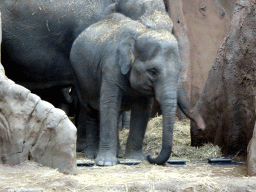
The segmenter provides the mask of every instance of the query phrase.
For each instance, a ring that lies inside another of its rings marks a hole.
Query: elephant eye
[[[147,73],[151,78],[156,79],[157,77],[157,70],[153,68],[148,70],[147,69]]]

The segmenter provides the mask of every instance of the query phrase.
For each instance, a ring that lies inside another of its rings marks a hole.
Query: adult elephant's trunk
[[[183,113],[197,125],[198,129],[203,130],[205,129],[205,125],[204,121],[202,117],[197,110],[194,109],[191,105],[189,101],[189,99],[185,91],[184,84],[181,78],[181,74],[178,83],[178,105]]]
[[[160,153],[157,158],[154,159],[149,156],[147,156],[148,161],[153,164],[157,164],[159,165],[163,164],[167,161],[170,156],[172,151],[173,133],[174,124],[176,112],[177,102],[177,90],[176,85],[173,81],[174,86],[172,86],[161,88],[160,87],[155,89],[156,99],[159,103],[161,107],[163,118],[163,130],[162,145],[162,149]]]

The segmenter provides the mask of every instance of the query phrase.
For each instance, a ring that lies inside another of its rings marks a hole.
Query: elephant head
[[[132,88],[139,93],[146,96],[154,96],[159,103],[163,114],[163,138],[162,149],[158,157],[155,159],[148,157],[150,163],[162,164],[166,162],[171,154],[173,134],[173,125],[175,120],[175,116],[177,103],[177,88],[179,75],[182,68],[182,63],[179,56],[178,43],[174,36],[169,32],[165,30],[161,30],[157,31],[153,30],[147,30],[136,38],[126,38],[119,48],[119,64],[121,68],[121,71],[124,75],[129,74],[130,83]]]
[[[173,27],[173,23],[171,19],[165,9],[165,6],[163,0],[119,0],[117,3],[117,11],[120,12],[128,17],[132,18],[130,19],[138,20],[142,23],[149,28],[154,29],[165,29],[171,32],[172,32]]]

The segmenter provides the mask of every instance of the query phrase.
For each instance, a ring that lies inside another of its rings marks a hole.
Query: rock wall
[[[73,174],[76,173],[76,128],[62,110],[55,108],[49,103],[42,100],[36,95],[31,93],[28,89],[16,84],[5,76],[3,67],[0,62],[0,164],[17,164],[29,160],[35,161],[43,165],[58,169],[60,172]],[[1,25],[0,27],[0,37],[1,35]]]
[[[192,145],[197,146],[207,142],[211,142],[222,147],[223,153],[230,156],[236,155],[242,152],[246,152],[247,146],[252,136],[256,117],[255,112],[255,95],[256,77],[255,73],[256,67],[256,32],[255,28],[256,24],[256,4],[255,0],[238,0],[235,8],[228,35],[224,40],[219,50],[209,73],[209,75],[201,97],[195,108],[202,114],[206,124],[206,130],[199,132],[192,123],[191,134]]]
[[[190,87],[189,93],[191,100],[192,105],[195,105],[199,99],[201,95],[208,76],[210,70],[218,51],[218,50],[222,43],[224,38],[228,35],[228,32],[232,16],[233,11],[235,6],[236,0],[231,0],[227,1],[221,0],[197,0],[191,1],[187,0],[183,0],[183,11],[188,27],[188,34],[190,45],[190,57],[191,65],[188,70],[188,78],[187,80]]]
[[[233,12],[236,2],[236,0],[192,0],[166,0],[168,11],[171,18],[174,24],[174,33],[180,41],[180,52],[182,60],[186,67],[183,72],[183,76],[186,81],[186,90],[193,106],[196,104],[199,99],[207,79],[208,74],[218,50],[224,39],[227,36]]]

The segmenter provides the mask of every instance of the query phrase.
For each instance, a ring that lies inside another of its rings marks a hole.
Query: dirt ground
[[[85,167],[78,167],[78,175],[66,175],[61,173],[56,170],[40,165],[34,162],[28,162],[18,165],[0,165],[0,192],[4,192],[51,191],[178,191],[186,191],[190,192],[197,191],[256,191],[256,177],[247,177],[247,170],[245,165],[241,166],[234,165],[228,166],[213,166],[206,162],[209,157],[221,157],[220,148],[209,144],[201,148],[197,148],[189,146],[190,137],[189,136],[189,121],[178,121],[175,123],[173,155],[170,159],[180,159],[187,160],[186,165],[174,165],[166,164],[163,166],[152,165],[145,161],[137,165],[120,165],[109,167],[101,167],[97,166]],[[161,126],[161,116],[151,121],[148,128],[145,139],[145,145],[143,150],[152,154],[158,154],[161,147],[161,140],[160,138],[162,131],[157,129]],[[77,162],[89,161],[84,158],[82,153],[77,153]],[[127,137],[129,131],[125,130],[120,133],[120,137]],[[125,146],[126,138],[121,140],[122,148]]]
[[[79,171],[77,175],[65,175],[60,173],[56,170],[41,166],[32,162],[27,162],[20,165],[10,166],[8,165],[0,166],[1,175],[0,176],[0,191],[85,191],[240,191],[256,191],[256,177],[246,177],[246,166],[213,166],[201,163],[189,163],[184,166],[170,165],[160,166],[150,165],[146,163],[131,166],[125,165],[119,165],[112,167],[99,167],[95,166],[91,167],[79,167]]]

